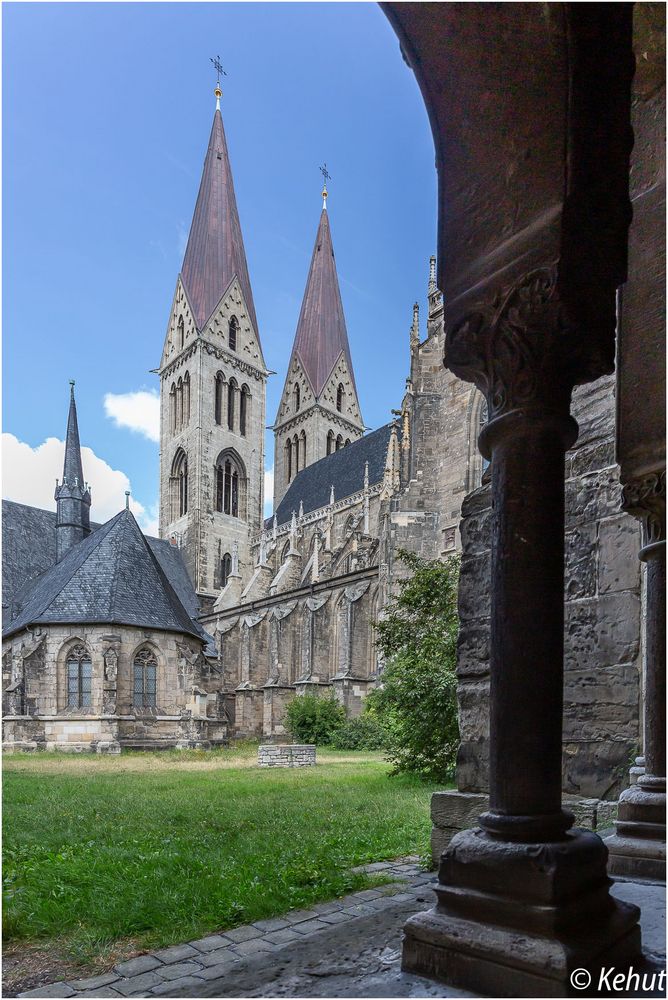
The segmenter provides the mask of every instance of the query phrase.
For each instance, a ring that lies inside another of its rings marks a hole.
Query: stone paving
[[[116,965],[110,972],[92,977],[47,985],[22,993],[21,997],[363,997],[469,997],[473,995],[400,971],[401,934],[404,921],[410,914],[434,905],[431,887],[436,882],[435,873],[424,873],[412,858],[363,866],[364,871],[386,874],[395,881],[304,910],[290,911],[284,915],[145,954]],[[616,896],[642,905],[644,949],[657,960],[665,959],[665,886],[618,881],[613,890]]]

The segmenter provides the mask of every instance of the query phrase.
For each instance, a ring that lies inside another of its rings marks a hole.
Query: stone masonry
[[[316,766],[316,745],[282,744],[277,745],[260,745],[258,749],[258,763],[260,767],[295,767]]]

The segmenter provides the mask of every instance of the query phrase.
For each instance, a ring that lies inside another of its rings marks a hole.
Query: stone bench
[[[314,766],[316,762],[316,746],[312,745],[286,744],[278,745],[260,745],[258,749],[258,762],[260,767],[295,767]]]

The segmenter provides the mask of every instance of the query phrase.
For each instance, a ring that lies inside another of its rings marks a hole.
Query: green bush
[[[335,749],[346,750],[376,750],[383,749],[387,742],[388,735],[386,730],[379,719],[366,712],[358,717],[348,720],[333,734],[332,745]]]
[[[458,627],[457,600],[460,557],[452,556],[443,561],[428,561],[402,550],[398,558],[412,570],[412,576],[399,582],[399,591],[388,604],[384,618],[377,625],[377,645],[386,660],[381,686],[370,693],[366,703],[367,711],[384,725],[388,733],[387,756],[394,766],[393,773],[412,772],[429,779],[445,783],[451,780],[459,741],[455,674]]]
[[[345,723],[345,709],[332,697],[320,697],[307,694],[293,699],[288,706],[286,714],[287,726],[291,735],[297,742],[324,745],[330,744],[335,733]]]

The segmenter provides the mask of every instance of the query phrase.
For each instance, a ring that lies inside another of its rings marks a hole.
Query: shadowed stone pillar
[[[642,521],[643,545],[639,555],[646,567],[645,669],[643,722],[645,769],[636,782],[620,795],[615,834],[606,841],[610,853],[609,870],[612,874],[645,878],[666,879],[666,640],[665,471],[645,476],[626,484],[623,493],[623,508]]]

